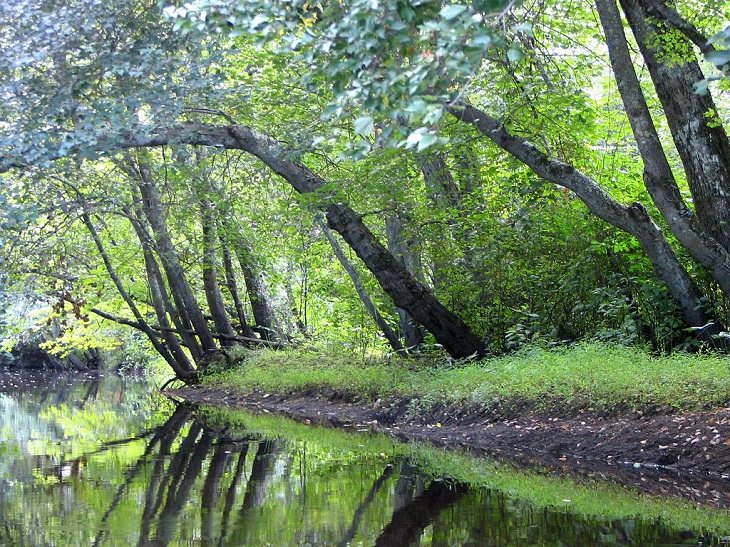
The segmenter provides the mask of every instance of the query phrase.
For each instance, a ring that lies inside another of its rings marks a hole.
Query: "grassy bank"
[[[214,370],[202,379],[205,384],[221,386],[244,393],[257,389],[277,393],[309,392],[318,390],[338,393],[366,400],[407,398],[424,407],[440,404],[495,405],[526,404],[537,410],[569,412],[588,411],[602,413],[656,409],[667,411],[687,411],[722,407],[730,404],[730,361],[723,355],[694,355],[679,353],[663,357],[655,357],[640,349],[591,343],[560,349],[529,348],[515,354],[474,363],[456,364],[409,359],[364,360],[346,352],[263,351],[250,354],[233,367]]]

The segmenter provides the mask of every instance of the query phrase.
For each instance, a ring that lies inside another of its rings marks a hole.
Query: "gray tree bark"
[[[697,327],[706,326],[708,318],[698,305],[701,294],[669,244],[661,230],[653,221],[644,207],[639,203],[626,206],[616,201],[595,181],[569,164],[549,158],[526,139],[510,134],[502,124],[484,112],[470,105],[448,105],[448,111],[457,118],[472,125],[501,148],[529,167],[536,174],[545,180],[572,190],[596,216],[614,226],[635,236],[651,261],[658,276],[665,284],[680,307],[689,325]],[[676,222],[686,222],[687,218],[676,218]],[[714,265],[716,269],[723,265]]]
[[[138,177],[137,183],[142,197],[142,209],[154,234],[157,250],[167,277],[169,287],[181,315],[187,317],[200,341],[201,346],[204,352],[214,352],[217,348],[210,330],[186,276],[165,221],[159,192],[154,182],[149,165],[144,162],[136,162]]]
[[[415,242],[407,239],[404,232],[403,222],[400,213],[396,212],[386,217],[386,233],[389,251],[409,273],[416,280],[420,283],[424,282],[423,266],[418,251],[414,248]],[[406,348],[408,351],[417,350],[424,340],[426,331],[418,324],[407,310],[396,305],[396,311],[400,319],[400,324]]]
[[[216,256],[217,233],[216,228],[216,215],[213,202],[205,196],[205,189],[198,196],[201,218],[201,222],[203,237],[203,259],[202,270],[204,289],[209,309],[218,334],[223,336],[220,344],[225,347],[236,345],[232,338],[235,334],[227,314],[218,282],[218,276]]]
[[[220,238],[221,250],[226,280],[226,284],[234,304],[239,322],[241,332],[245,337],[255,338],[255,334],[248,323],[245,313],[243,302],[240,296],[232,259],[228,243],[223,235]]]
[[[662,38],[667,36],[667,31],[653,21],[647,12],[648,4],[666,7],[666,1],[620,0],[625,14],[645,61],[664,111],[677,150],[683,164],[698,220],[704,231],[720,243],[725,250],[730,250],[730,157],[730,142],[723,126],[706,114],[717,111],[710,91],[701,95],[694,92],[694,84],[705,78],[689,41],[683,42],[686,59],[673,59],[663,60],[661,51],[657,51],[655,44],[660,43]],[[677,40],[684,40],[675,33],[670,36],[675,49]],[[617,29],[613,34],[617,42],[621,37]]]
[[[331,246],[336,257],[344,269],[350,277],[357,293],[366,309],[383,333],[394,351],[401,352],[403,347],[398,336],[392,329],[379,312],[366,290],[358,273],[355,267],[346,256],[330,229],[323,223],[319,223]]]

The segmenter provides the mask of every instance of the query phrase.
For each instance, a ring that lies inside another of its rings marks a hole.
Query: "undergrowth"
[[[538,410],[550,410],[559,405],[561,410],[608,412],[645,410],[686,411],[721,407],[730,404],[730,368],[728,358],[721,355],[676,353],[669,356],[656,357],[641,349],[592,343],[586,343],[567,348],[551,349],[531,347],[511,355],[474,362],[454,363],[403,358],[364,359],[345,353],[314,351],[270,351],[250,352],[233,366],[216,368],[203,378],[203,382],[245,392],[257,389],[274,393],[331,392],[371,401],[395,397],[417,400],[421,406],[456,403],[491,406],[515,401],[526,402]]]

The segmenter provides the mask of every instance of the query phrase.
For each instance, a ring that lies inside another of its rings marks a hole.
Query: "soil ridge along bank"
[[[523,415],[495,413],[483,407],[451,406],[420,406],[417,400],[400,398],[364,402],[350,395],[330,390],[312,390],[282,394],[257,390],[241,393],[217,386],[193,386],[167,390],[166,394],[192,403],[246,409],[258,412],[276,412],[306,423],[344,428],[351,430],[380,432],[404,441],[424,441],[441,446],[484,453],[522,465],[538,466],[548,471],[608,479],[654,494],[678,496],[714,506],[730,508],[730,408],[687,413],[661,414],[628,413],[605,417],[587,413],[572,417],[532,412],[527,404]]]

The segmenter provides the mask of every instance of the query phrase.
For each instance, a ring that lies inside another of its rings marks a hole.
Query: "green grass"
[[[637,518],[650,521],[658,519],[671,528],[696,530],[725,536],[730,529],[730,515],[726,510],[703,507],[688,501],[672,498],[660,498],[639,493],[629,488],[606,482],[591,481],[577,482],[571,479],[548,476],[537,471],[526,471],[467,454],[416,443],[402,443],[381,435],[356,433],[301,424],[284,417],[268,415],[258,415],[243,411],[222,409],[214,407],[201,407],[200,412],[204,422],[216,426],[241,427],[250,432],[257,432],[265,438],[283,438],[292,441],[304,441],[309,448],[319,446],[334,460],[348,460],[353,458],[383,457],[389,459],[405,456],[423,472],[434,478],[445,477],[477,487],[491,488],[507,493],[510,497],[525,500],[535,507],[580,514],[607,520]]]
[[[516,401],[528,401],[538,410],[558,409],[572,411],[585,410],[606,413],[662,407],[668,411],[686,411],[722,407],[730,404],[730,362],[726,356],[677,353],[669,356],[655,357],[642,349],[587,343],[571,347],[551,350],[535,347],[507,356],[472,363],[452,364],[408,359],[364,360],[344,351],[339,353],[306,351],[263,351],[248,354],[245,360],[227,369],[219,369],[205,376],[203,382],[209,385],[217,385],[245,393],[257,389],[277,393],[288,393],[317,390],[331,390],[368,400],[402,397],[415,400],[422,407],[438,404],[508,405]]]

